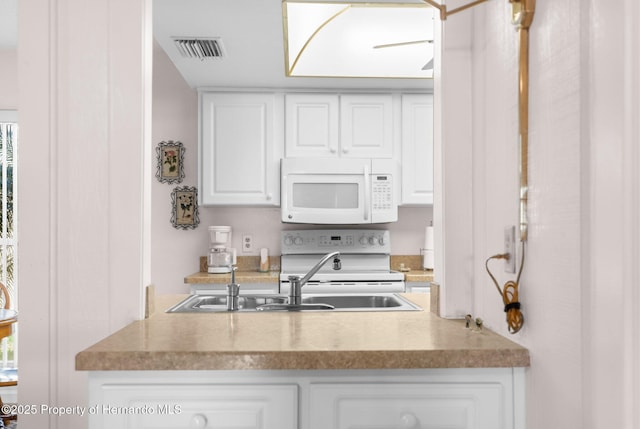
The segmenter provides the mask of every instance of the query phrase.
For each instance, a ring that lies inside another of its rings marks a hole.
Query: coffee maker
[[[235,262],[235,249],[229,248],[231,241],[231,226],[209,226],[210,241],[208,259],[208,273],[227,273],[231,272],[232,266]]]

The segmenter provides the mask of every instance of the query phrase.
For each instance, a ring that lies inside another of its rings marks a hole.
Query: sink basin
[[[169,313],[194,312],[227,312],[227,299],[226,295],[192,295],[166,311]],[[255,311],[258,306],[269,304],[286,304],[289,299],[285,296],[251,295],[243,296],[238,297],[238,303],[239,311]]]
[[[265,312],[272,311],[418,311],[422,309],[398,294],[389,293],[385,294],[322,295],[308,295],[303,297],[301,306],[288,306],[288,297],[280,295],[241,295],[238,300],[240,312],[256,311],[257,310]],[[187,312],[192,313],[223,312],[227,311],[226,305],[227,297],[223,295],[192,295],[166,311],[170,313],[180,313]]]
[[[334,310],[365,311],[395,311],[420,310],[421,308],[400,296],[396,294],[377,294],[375,295],[325,295],[307,296],[302,299],[303,304],[317,304],[321,303],[333,306]]]

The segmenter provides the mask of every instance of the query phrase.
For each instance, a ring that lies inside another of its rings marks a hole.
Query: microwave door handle
[[[364,197],[365,200],[364,205],[364,220],[368,222],[370,213],[369,213],[371,205],[371,176],[369,172],[369,166],[365,163],[364,170],[364,184],[365,188]]]

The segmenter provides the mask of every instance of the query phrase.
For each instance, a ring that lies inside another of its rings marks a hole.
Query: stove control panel
[[[377,253],[390,254],[390,239],[388,230],[352,229],[346,230],[293,230],[283,231],[281,236],[282,238],[281,242],[282,254],[320,254],[335,251],[339,251],[342,253]]]

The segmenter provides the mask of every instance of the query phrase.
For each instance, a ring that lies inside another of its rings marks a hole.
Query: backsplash
[[[401,267],[414,271],[418,271],[423,270],[422,263],[422,255],[391,255],[390,265],[392,270],[401,271]],[[260,263],[260,256],[237,256],[237,267],[239,271],[258,271]],[[280,271],[280,256],[270,256],[270,271]],[[199,268],[200,272],[207,272],[207,257],[202,255],[199,259]]]
[[[236,264],[238,271],[258,271],[260,264],[260,256],[237,256],[237,264]],[[270,271],[280,271],[280,256],[273,256],[269,256]],[[199,259],[199,268],[200,272],[207,272],[207,257],[202,255]]]
[[[392,270],[399,271],[404,271],[402,268],[410,270],[423,270],[422,261],[422,255],[391,255],[390,265]]]

